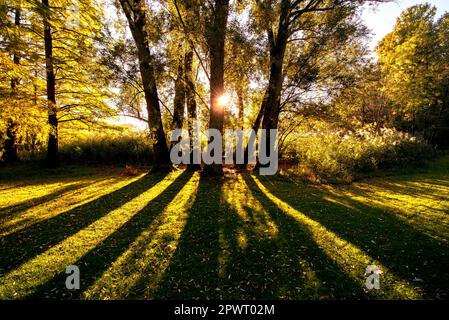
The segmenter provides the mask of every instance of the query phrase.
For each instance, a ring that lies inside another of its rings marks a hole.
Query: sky
[[[374,34],[370,43],[370,48],[373,50],[379,41],[387,34],[393,30],[397,17],[399,17],[402,11],[411,6],[427,2],[433,5],[438,9],[437,16],[441,16],[445,11],[449,12],[449,0],[397,0],[394,2],[378,5],[377,8],[367,8],[364,12],[362,18]]]

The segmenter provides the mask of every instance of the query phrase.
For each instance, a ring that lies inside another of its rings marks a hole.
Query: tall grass
[[[152,146],[148,137],[143,134],[131,133],[127,133],[123,135],[117,134],[112,134],[90,135],[78,137],[69,141],[61,141],[60,152],[61,159],[64,163],[91,164],[104,164],[108,165],[113,164],[124,164],[147,165],[151,164],[152,156]]]
[[[297,134],[289,139],[289,147],[283,155],[283,159],[294,165],[288,170],[315,182],[350,182],[358,178],[367,176],[376,171],[400,167],[421,165],[436,155],[435,149],[424,141],[408,134],[391,129],[384,128],[379,131],[366,127],[355,131],[347,130],[316,130],[303,135]]]

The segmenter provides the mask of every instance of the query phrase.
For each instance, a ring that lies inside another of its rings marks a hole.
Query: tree
[[[183,126],[184,114],[186,98],[186,94],[185,81],[186,81],[185,74],[185,56],[182,43],[179,46],[177,64],[177,75],[175,81],[175,89],[173,107],[173,112],[172,129],[181,129]]]
[[[206,64],[201,54],[202,47],[207,51],[207,44],[204,36],[207,25],[201,1],[193,0],[186,0],[182,1],[174,0],[169,4],[172,4],[171,8],[172,26],[178,37],[183,39],[183,43],[185,48],[184,63],[184,80],[185,100],[187,108],[187,128],[190,139],[190,144],[189,148],[190,156],[190,162],[186,169],[190,171],[197,171],[201,169],[200,165],[196,163],[198,159],[194,159],[194,130],[200,130],[200,128],[195,128],[194,125],[199,123],[199,111],[197,100],[199,100],[207,107],[202,95],[198,90],[200,86],[198,79],[199,68],[205,74],[206,78],[210,80],[209,72],[206,68]],[[197,65],[194,72],[194,64]]]
[[[146,6],[144,0],[119,0],[126,17],[137,49],[141,78],[147,107],[148,119],[148,123],[153,143],[153,166],[152,171],[170,168],[170,157],[165,134],[162,121],[158,92],[154,70],[153,59],[149,45],[149,37],[146,26]]]
[[[4,147],[3,160],[5,163],[9,163],[18,161],[17,142],[15,129],[16,125],[13,119],[9,118],[7,121],[6,138],[4,142]],[[20,1],[16,5],[14,9],[14,25],[15,29],[13,42],[16,43],[20,41],[21,6]],[[11,102],[16,99],[17,93],[16,91],[18,86],[19,78],[14,75],[11,79]],[[13,56],[12,60],[14,65],[17,66],[20,64],[20,56],[17,47],[15,47],[12,54]]]
[[[43,8],[44,39],[45,45],[46,82],[48,107],[48,122],[50,129],[48,140],[47,163],[49,167],[55,167],[59,164],[58,145],[58,120],[57,116],[55,78],[53,55],[53,44],[50,20],[50,9],[48,0],[42,0]]]
[[[432,143],[448,123],[447,107],[448,103],[447,92],[448,88],[447,53],[449,49],[446,37],[448,33],[448,20],[447,15],[435,22],[436,8],[427,4],[411,6],[401,14],[392,32],[379,43],[377,51],[384,84],[383,89],[394,105],[393,112],[397,126],[412,133],[421,135]]]
[[[185,54],[185,60],[184,71],[185,80],[186,96],[188,123],[188,131],[190,139],[190,144],[189,148],[190,154],[190,161],[187,167],[188,171],[197,171],[200,169],[200,165],[195,162],[193,150],[194,150],[194,122],[198,120],[197,117],[197,106],[195,94],[195,83],[193,78],[192,63],[193,58],[194,54],[192,49]]]
[[[437,81],[439,84],[438,103],[439,107],[437,112],[437,116],[434,129],[430,140],[435,143],[442,145],[448,144],[449,138],[449,13],[445,13],[437,22],[436,29],[439,46],[438,45],[439,51],[437,64]]]
[[[41,145],[46,144],[47,134],[47,129],[45,125],[46,109],[42,103],[41,94],[42,82],[40,78],[41,67],[43,62],[39,53],[43,50],[40,33],[42,22],[39,15],[35,14],[33,5],[24,0],[17,0],[0,5],[0,128],[0,139],[1,143],[0,154],[4,161],[9,162],[19,159],[21,150],[27,150],[34,154]]]
[[[229,12],[229,0],[216,0],[207,6],[209,13],[206,32],[206,40],[209,52],[210,66],[210,112],[209,129],[216,129],[223,134],[224,114],[224,107],[220,102],[220,98],[225,94],[224,89],[224,72],[225,50],[225,42],[228,16]],[[223,175],[223,171],[222,164],[213,163],[215,164],[206,165],[203,170],[204,174],[210,176],[218,176]]]
[[[346,88],[338,95],[333,100],[331,109],[333,115],[340,120],[346,128],[358,128],[367,125],[374,125],[376,130],[380,130],[381,128],[393,125],[392,120],[392,113],[391,102],[383,89],[383,81],[379,66],[376,64],[368,65],[359,70],[357,77],[353,85]]]
[[[305,43],[319,39],[323,40],[316,42],[318,46],[309,53],[318,54],[327,43],[326,39],[330,39],[329,34],[343,35],[342,30],[351,30],[351,22],[358,8],[365,2],[385,2],[389,0],[358,1],[336,0],[317,0],[299,1],[282,0],[278,1],[256,1],[253,7],[254,16],[258,17],[257,22],[261,31],[265,32],[267,36],[269,57],[269,68],[268,83],[260,110],[253,127],[258,130],[261,122],[263,130],[277,129],[281,110],[281,100],[285,74],[284,70],[286,54],[289,48],[289,44],[296,42]],[[266,142],[268,151],[270,144],[274,143],[267,137]],[[344,41],[345,37],[340,38]]]

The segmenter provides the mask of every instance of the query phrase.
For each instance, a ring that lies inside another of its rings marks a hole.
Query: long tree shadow
[[[270,201],[249,176],[245,174],[243,178],[251,194],[259,201],[263,208],[269,212],[269,216],[278,228],[277,236],[270,242],[265,241],[263,253],[266,261],[265,269],[254,269],[258,270],[265,270],[265,276],[259,275],[259,282],[268,282],[271,284],[263,298],[314,299],[357,298],[367,298],[368,296],[359,282],[352,278],[332,259],[317,245],[309,231],[301,225],[298,221],[282,212]],[[255,253],[260,244],[255,241],[252,247],[247,248],[246,252]],[[236,254],[234,264],[238,264],[240,259]],[[252,265],[248,264],[241,267],[243,271]],[[250,264],[252,259],[257,259],[258,253],[251,259],[246,262]],[[245,272],[242,272],[242,280],[245,276]],[[274,265],[276,269],[272,270]]]
[[[0,219],[3,220],[7,219],[11,219],[25,211],[36,206],[49,202],[60,197],[68,192],[77,190],[99,181],[95,181],[90,183],[77,183],[62,187],[49,194],[31,199],[23,201],[19,203],[9,206],[0,209]]]
[[[156,299],[185,298],[191,299],[208,298],[213,297],[218,284],[218,257],[220,252],[219,235],[219,227],[218,220],[220,216],[222,208],[220,197],[221,188],[223,184],[224,178],[207,178],[201,177],[195,201],[188,211],[188,220],[180,237],[177,248],[169,265],[162,279],[160,287],[155,296]]]
[[[192,173],[184,172],[175,179],[167,188],[148,203],[143,209],[138,212],[129,220],[100,243],[93,249],[77,260],[74,264],[80,267],[81,271],[81,290],[70,292],[65,289],[65,280],[67,276],[63,270],[52,278],[52,279],[36,288],[33,293],[27,298],[38,298],[47,297],[63,299],[78,299],[82,298],[84,293],[112,264],[136,239],[155,219],[172,200],[181,189],[192,176]]]
[[[409,179],[397,179],[395,183],[388,181],[370,181],[352,185],[346,190],[339,190],[332,195],[333,199],[340,199],[338,201],[347,203],[347,199],[353,200],[375,208],[389,212],[395,217],[400,218],[417,231],[428,235],[433,238],[438,239],[449,244],[449,221],[446,216],[449,211],[449,188],[445,187],[438,187],[430,181],[423,182],[423,179],[418,178],[413,181]],[[418,184],[423,184],[417,187]]]
[[[394,179],[384,180],[368,180],[370,185],[377,189],[390,192],[394,195],[395,194],[401,194],[405,195],[414,196],[419,195],[419,197],[431,200],[439,196],[439,193],[444,193],[439,190],[437,190],[442,188],[447,189],[448,186],[440,185],[434,183],[429,179],[425,179],[423,178],[414,180],[410,179]],[[350,189],[358,189],[362,194],[363,188],[352,185]],[[366,184],[363,182],[362,186]],[[368,195],[366,196],[372,196],[372,194]]]
[[[247,188],[230,192],[245,192],[249,202],[240,204],[247,218],[243,219],[233,206],[226,201],[223,186],[226,180],[217,180],[205,179],[201,182],[197,200],[190,211],[190,216],[171,264],[164,277],[156,297],[162,299],[301,299],[334,298],[338,296],[362,298],[365,294],[360,285],[347,276],[312,240],[309,235],[294,219],[279,212],[257,189],[253,182],[246,179]],[[277,230],[276,235],[266,236],[256,229],[259,222],[266,223],[269,219]],[[268,211],[268,216],[260,220],[261,210]],[[324,285],[330,277],[336,281],[329,285]],[[251,205],[253,201],[258,201],[262,208]]]
[[[379,261],[395,274],[421,290],[424,298],[440,298],[447,297],[449,290],[449,248],[448,244],[431,237],[421,232],[397,217],[391,212],[382,207],[370,206],[353,199],[348,195],[339,195],[316,187],[298,188],[297,192],[292,192],[292,182],[278,177],[266,177],[261,180],[265,188],[297,210],[323,225],[327,229],[339,235],[344,239],[357,246]]]
[[[167,175],[165,174],[157,174],[155,175],[147,175],[117,190],[51,218],[35,223],[29,227],[7,235],[0,238],[0,244],[1,248],[0,255],[2,258],[0,261],[0,275],[4,274],[45,251],[66,238],[74,234],[98,219],[104,216],[109,212],[121,206],[158,183]]]
[[[110,175],[110,171],[106,172],[105,171],[103,166],[100,171],[92,167],[80,166],[62,166],[56,169],[50,169],[45,166],[34,163],[21,163],[23,164],[12,165],[4,168],[0,168],[0,191],[4,191],[14,189],[18,187],[38,185],[42,185],[43,180],[47,183],[54,183],[59,182],[63,179],[66,183],[79,181],[82,178],[89,178],[93,175],[98,176],[106,176]],[[8,185],[12,181],[14,182],[12,186]],[[2,185],[6,182],[6,186]]]

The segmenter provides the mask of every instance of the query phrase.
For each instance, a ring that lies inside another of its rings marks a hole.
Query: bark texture
[[[148,124],[153,144],[153,162],[152,171],[171,169],[170,156],[162,121],[159,98],[154,70],[153,59],[149,46],[149,36],[146,30],[146,9],[144,0],[120,0],[120,3],[129,23],[130,29],[137,48],[141,78],[147,107],[148,119]]]
[[[209,23],[210,26],[207,31],[207,40],[210,58],[210,102],[211,106],[210,111],[209,129],[216,129],[222,133],[223,133],[224,116],[224,106],[220,105],[218,100],[224,93],[224,68],[225,46],[225,42],[228,16],[229,12],[229,0],[216,0],[211,14],[211,20]],[[222,164],[213,164],[204,166],[203,174],[209,176],[219,176],[223,175],[223,168]]]
[[[46,80],[48,108],[48,122],[50,129],[48,140],[47,157],[47,165],[50,167],[56,167],[59,163],[58,140],[58,122],[57,113],[55,79],[53,55],[53,46],[51,26],[49,19],[50,17],[50,8],[48,0],[42,0],[44,8],[43,20],[44,28],[44,43],[45,49],[46,71]]]

